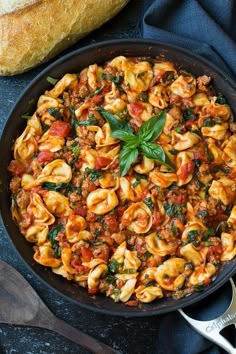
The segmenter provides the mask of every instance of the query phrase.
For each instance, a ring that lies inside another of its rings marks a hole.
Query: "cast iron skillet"
[[[118,315],[127,317],[150,316],[176,310],[197,302],[213,292],[224,284],[234,273],[236,269],[236,260],[226,264],[213,282],[204,291],[179,300],[168,298],[161,299],[149,304],[141,304],[137,307],[128,307],[121,303],[114,303],[111,299],[101,295],[92,296],[88,295],[85,289],[81,288],[59,276],[52,273],[50,269],[45,268],[33,261],[32,245],[25,240],[12,220],[10,210],[10,195],[8,186],[10,177],[7,167],[11,159],[12,153],[11,149],[13,140],[23,131],[26,122],[20,117],[26,113],[33,113],[36,106],[37,99],[45,90],[53,87],[46,80],[47,76],[61,78],[66,72],[74,73],[93,63],[101,64],[107,60],[119,55],[132,56],[162,56],[196,75],[205,74],[213,78],[214,86],[218,92],[223,92],[236,117],[236,84],[220,70],[204,59],[190,52],[174,46],[154,41],[142,40],[116,40],[97,43],[72,52],[51,64],[34,79],[19,99],[12,111],[6,123],[0,142],[0,152],[1,160],[0,179],[3,188],[0,194],[0,204],[1,216],[7,232],[14,246],[27,264],[47,285],[78,304],[88,309],[112,315]]]

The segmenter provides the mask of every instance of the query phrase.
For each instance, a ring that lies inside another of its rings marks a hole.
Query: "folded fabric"
[[[235,79],[236,77],[236,28],[235,24],[236,16],[236,2],[232,0],[161,0],[151,1],[147,0],[145,6],[147,10],[143,19],[143,37],[160,41],[176,45],[190,50],[204,57],[216,65]],[[149,6],[147,9],[147,1]]]
[[[143,29],[143,38],[152,39],[186,48],[204,57],[224,71],[234,79],[236,78],[236,2],[233,0],[172,0],[144,0],[144,6]],[[160,317],[160,330],[158,334],[156,349],[155,354],[216,354],[225,353],[222,349],[205,339],[190,327],[182,317],[176,312]],[[203,309],[201,304],[194,309],[203,316],[199,319],[213,319],[224,312],[228,303],[225,291],[221,289],[214,297],[208,299],[207,306]]]

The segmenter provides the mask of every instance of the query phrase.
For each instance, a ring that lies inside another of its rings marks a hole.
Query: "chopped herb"
[[[208,213],[207,210],[202,210],[197,213],[197,217],[202,219],[206,217],[207,215],[208,217]]]
[[[119,269],[119,264],[117,260],[113,258],[109,263],[108,266],[108,270],[112,273],[118,273]]]
[[[207,145],[206,148],[205,148],[207,156],[210,161],[214,161],[214,156],[210,149],[209,149]]]
[[[80,153],[80,147],[78,142],[74,141],[71,146],[71,149],[73,153],[75,159],[77,159]]]
[[[191,131],[191,132],[199,136],[201,136],[201,132],[200,129],[194,129],[192,130]]]
[[[209,237],[215,236],[215,230],[212,228],[210,228],[208,229],[203,232],[202,241],[207,241]]]
[[[57,82],[59,80],[49,76],[46,78],[47,82],[48,82],[53,85],[55,85]]]
[[[180,127],[182,126],[178,126],[174,128],[175,132],[180,133],[182,128]]]
[[[147,72],[145,71],[143,72],[141,72],[136,74],[137,78],[141,78],[145,76]]]
[[[155,210],[154,209],[153,203],[151,197],[148,197],[144,199],[144,202],[151,211]]]
[[[58,225],[50,230],[47,236],[47,237],[51,244],[55,254],[58,257],[60,257],[61,253],[61,249],[59,245],[59,243],[56,239],[57,236],[59,232],[64,232],[65,230],[63,225],[62,224],[58,224]]]
[[[117,85],[121,85],[123,83],[124,77],[120,75],[113,75],[106,73],[102,73],[101,76],[102,79],[105,79],[113,82]]]
[[[28,114],[25,114],[20,117],[27,120],[31,119],[32,116]]]
[[[139,100],[141,100],[143,102],[148,102],[148,93],[144,91],[145,92],[141,92],[139,96]]]
[[[122,272],[125,274],[133,274],[137,272],[135,269],[131,268],[127,269],[126,269]]]
[[[103,215],[99,215],[97,218],[97,222],[101,222],[100,223],[104,222],[104,216]]]
[[[203,123],[203,125],[201,126],[206,127],[212,127],[216,125],[217,123],[211,118],[207,118]]]
[[[86,166],[85,171],[89,177],[92,182],[94,182],[102,176],[102,172],[98,170],[94,169],[91,169],[87,167]]]
[[[144,254],[144,256],[146,260],[150,258],[152,255],[149,251],[146,251]]]
[[[118,289],[114,289],[112,293],[112,294],[114,297],[113,298],[115,302],[118,302],[119,300],[120,295],[121,291]]]
[[[60,111],[59,108],[49,108],[48,111],[48,113],[52,116],[57,120],[62,120],[63,118],[63,116]]]
[[[169,150],[168,150],[170,154],[175,155],[177,155],[179,151],[175,149],[171,149]]]
[[[66,185],[63,183],[59,183],[49,182],[45,182],[42,184],[42,188],[47,190],[56,191],[61,189]]]
[[[174,78],[174,72],[172,71],[168,72],[165,73],[168,75],[165,76],[163,81],[166,82],[172,81]]]
[[[116,284],[116,279],[114,275],[109,274],[107,275],[106,275],[104,279],[107,283],[112,285],[115,286]]]
[[[140,181],[136,179],[133,183],[132,181],[132,187],[134,188],[141,183],[140,182]]]
[[[193,111],[192,112],[192,108],[189,107],[187,108],[183,111],[183,117],[185,121],[192,120],[195,118],[195,115]]]
[[[104,86],[101,87],[95,90],[87,96],[89,97],[87,98],[91,98],[101,93],[104,87]]]
[[[186,263],[185,264],[185,268],[187,268],[191,270],[194,270],[194,266],[193,266],[192,262],[188,262]]]
[[[189,243],[195,241],[199,233],[197,230],[193,230],[189,231],[187,236],[187,240]]]
[[[207,247],[214,245],[212,244],[214,243],[210,241],[206,241],[205,243],[204,241],[204,245]]]
[[[97,228],[94,232],[94,234],[95,238],[99,237],[101,235],[102,231],[98,229]]]
[[[150,281],[146,283],[145,286],[146,287],[155,286],[156,284],[156,282],[154,281]]]
[[[194,291],[199,292],[203,291],[205,287],[203,286],[205,285],[198,285],[194,286]]]
[[[227,100],[226,99],[221,93],[217,98],[215,102],[222,105],[227,104]]]
[[[191,243],[196,247],[198,247],[200,245],[200,241],[196,240],[195,240]]]
[[[78,187],[76,191],[78,193],[76,194],[82,195],[82,188],[80,187]]]
[[[168,201],[165,205],[164,203],[164,207],[166,214],[170,217],[174,217],[181,213],[181,205],[174,204],[170,201]]]

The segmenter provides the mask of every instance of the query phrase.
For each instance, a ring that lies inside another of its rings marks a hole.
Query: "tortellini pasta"
[[[217,96],[210,83],[211,78],[207,76],[194,76],[173,63],[160,57],[127,57],[120,55],[104,63],[90,63],[78,73],[68,73],[58,80],[52,89],[42,93],[38,100],[35,112],[29,115],[24,129],[16,138],[12,148],[13,156],[8,168],[12,176],[9,186],[12,196],[11,211],[12,217],[25,239],[33,245],[35,261],[45,267],[50,267],[54,274],[87,289],[89,296],[101,293],[118,302],[131,306],[142,305],[170,296],[181,298],[198,290],[212,282],[225,262],[234,262],[236,254],[236,126],[231,108],[221,94]]]

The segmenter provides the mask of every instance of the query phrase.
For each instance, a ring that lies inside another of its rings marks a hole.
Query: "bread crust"
[[[128,2],[128,0],[36,0],[33,3],[0,16],[0,75],[14,75],[25,71],[48,60],[66,48],[70,46],[93,30],[99,27],[118,13]]]

